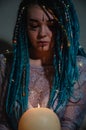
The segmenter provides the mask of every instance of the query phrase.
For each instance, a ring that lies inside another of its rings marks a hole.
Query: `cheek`
[[[35,41],[37,37],[37,33],[36,32],[28,31],[28,37],[31,43]]]
[[[55,44],[55,37],[54,32],[51,36],[51,46],[50,44],[51,48],[54,48]]]
[[[55,36],[53,32],[51,36],[52,46],[54,46],[55,40]]]
[[[51,30],[50,31],[49,36],[52,42],[56,41],[54,40],[55,38],[55,33]]]
[[[51,49],[53,49],[55,44],[53,39],[50,46]]]

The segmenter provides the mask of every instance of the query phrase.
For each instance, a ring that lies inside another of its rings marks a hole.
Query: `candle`
[[[59,118],[58,119],[57,115],[53,112],[54,111],[47,108],[44,108],[40,107],[42,108],[32,108],[28,110],[24,113],[20,119],[18,127],[18,130],[61,130]]]

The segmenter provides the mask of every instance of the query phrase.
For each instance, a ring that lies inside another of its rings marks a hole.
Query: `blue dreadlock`
[[[6,110],[8,114],[9,118],[11,118],[12,123],[10,123],[14,126],[11,126],[15,129],[17,129],[17,126],[18,120],[22,113],[27,109],[28,93],[29,76],[29,61],[28,46],[28,42],[27,35],[25,29],[26,31],[26,26],[25,24],[26,22],[24,18],[25,12],[23,14],[23,10],[21,10],[22,6],[23,5],[20,5],[19,12],[15,28],[13,38],[14,55],[13,64],[8,86],[8,93],[6,105]],[[19,103],[20,107],[19,109],[17,103]],[[15,122],[17,123],[14,123]]]
[[[54,66],[55,68],[55,72],[53,84],[48,105],[49,108],[53,108],[54,110],[54,111],[58,113],[60,108],[65,106],[67,103],[71,95],[72,97],[74,83],[78,80],[78,72],[76,62],[76,56],[78,52],[79,46],[79,41],[78,43],[79,37],[79,28],[78,19],[73,4],[71,0],[43,0],[23,0],[20,5],[18,13],[18,17],[17,19],[13,37],[14,57],[13,62],[12,69],[9,81],[8,88],[8,92],[6,104],[6,111],[8,116],[11,120],[12,126],[14,130],[18,130],[17,129],[18,122],[20,118],[24,111],[26,111],[28,106],[28,95],[29,73],[30,68],[29,63],[29,58],[28,45],[30,45],[29,39],[27,38],[26,23],[26,17],[28,5],[33,4],[39,4],[43,8],[43,4],[47,10],[48,11],[53,15],[56,21],[56,25],[55,27],[56,31],[55,46],[55,55],[53,61]],[[53,107],[55,102],[58,98],[58,103],[56,107],[54,109]]]

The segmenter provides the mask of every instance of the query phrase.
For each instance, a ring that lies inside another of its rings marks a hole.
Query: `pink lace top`
[[[85,58],[81,56],[77,56],[77,62],[79,69],[79,79],[74,86],[74,96],[70,98],[69,102],[65,108],[63,106],[60,110],[58,114],[61,122],[62,130],[79,130],[79,128],[84,117],[86,113],[86,58]],[[39,67],[31,66],[30,71],[30,84],[28,88],[30,92],[29,93],[29,97],[28,108],[33,107],[37,107],[39,103],[40,106],[47,107],[47,104],[49,97],[53,79],[54,70],[52,66],[44,67]],[[2,55],[0,55],[0,130],[10,130],[9,125],[10,127],[10,123],[7,122],[7,120],[5,110],[5,109],[6,91],[8,78],[10,73],[10,69],[9,64],[6,64],[6,60],[4,56]],[[79,97],[80,95],[80,98],[76,98]],[[56,103],[58,103],[57,101]],[[10,129],[12,130],[12,128]],[[9,62],[10,64],[10,61]],[[77,100],[78,99],[80,100]]]
[[[42,66],[44,67],[40,66],[41,67],[34,66],[30,66],[30,78],[29,93],[29,107],[38,107],[36,106],[40,105],[40,107],[47,107],[47,104],[49,99],[50,91],[52,84],[54,72],[53,66],[44,66],[46,67]]]

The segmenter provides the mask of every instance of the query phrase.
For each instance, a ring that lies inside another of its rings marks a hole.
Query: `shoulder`
[[[8,43],[5,41],[0,40],[0,63],[8,61],[8,62],[12,59],[13,53],[13,48],[12,44]]]
[[[77,56],[77,62],[79,73],[79,84],[82,85],[86,85],[86,58],[82,56]]]
[[[1,75],[3,75],[4,77],[5,71],[6,70],[11,67],[13,58],[13,52],[8,50],[4,50],[0,52],[0,71]]]
[[[77,56],[77,63],[80,74],[83,70],[84,71],[86,72],[86,58],[82,56]]]
[[[13,59],[13,51],[11,50],[12,51],[8,50],[2,50],[4,51],[0,52],[0,64],[4,62],[5,64],[6,61],[9,62]]]
[[[73,102],[76,102],[80,104],[85,104],[85,109],[86,107],[86,58],[82,56],[77,56],[77,61],[78,71],[79,69],[78,73],[79,77],[78,75],[78,79],[75,83],[74,86],[74,90],[73,95],[70,100]]]

